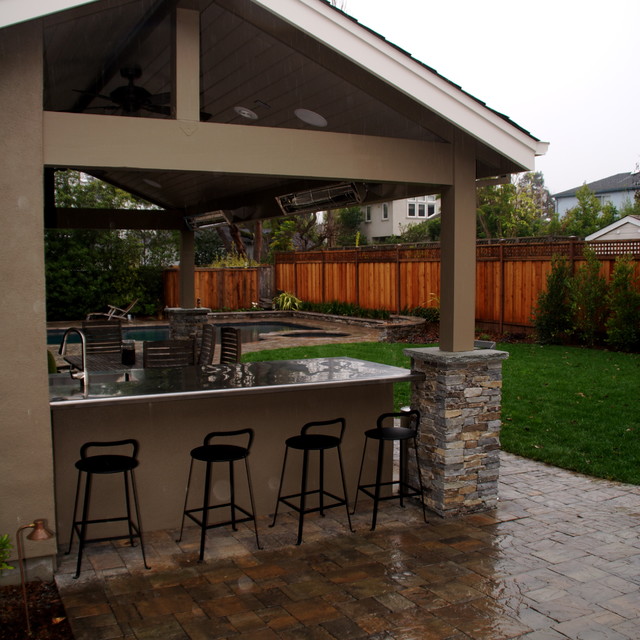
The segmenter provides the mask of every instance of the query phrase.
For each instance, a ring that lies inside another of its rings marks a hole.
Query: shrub
[[[391,314],[387,309],[371,309],[363,308],[356,304],[336,301],[322,303],[303,303],[302,309],[307,311],[332,315],[348,316],[375,319],[381,319],[385,320],[390,318]]]
[[[602,342],[605,326],[605,321],[608,313],[606,300],[607,290],[607,282],[600,274],[601,266],[592,248],[587,247],[584,253],[587,262],[578,269],[570,282],[571,294],[571,309],[573,321],[573,330],[578,340],[589,347]]]
[[[569,262],[565,256],[553,256],[552,261],[552,268],[547,277],[547,288],[539,294],[533,314],[533,321],[538,341],[544,344],[555,344],[565,342],[571,335],[573,326],[570,299],[571,288],[570,283],[571,276]]]
[[[9,565],[6,561],[10,555],[10,551],[13,547],[7,534],[3,534],[5,535],[0,536],[0,576],[4,570],[10,570],[15,568]]]
[[[440,311],[439,307],[427,307],[419,306],[407,310],[405,314],[418,317],[425,319],[427,323],[439,323],[440,317]]]
[[[607,297],[610,313],[606,323],[607,337],[608,344],[613,348],[621,351],[640,352],[640,292],[638,280],[634,275],[634,263],[627,255],[616,259]]]
[[[273,304],[275,309],[280,310],[299,310],[303,302],[292,294],[287,292],[283,292],[273,298]]]

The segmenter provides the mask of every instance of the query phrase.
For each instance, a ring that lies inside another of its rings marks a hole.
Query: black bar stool
[[[299,435],[291,437],[286,440],[286,446],[274,516],[271,528],[275,525],[280,501],[299,513],[298,536],[296,544],[301,544],[302,540],[304,516],[305,514],[319,511],[324,517],[324,510],[344,505],[346,510],[350,531],[353,531],[349,511],[347,494],[341,450],[341,443],[346,424],[345,419],[338,419],[308,423],[303,426]],[[289,448],[303,451],[303,463],[301,485],[301,489],[299,493],[281,496]],[[338,456],[343,492],[343,499],[324,489],[324,451],[336,448]],[[319,451],[319,488],[314,490],[307,490],[308,460],[310,451]],[[317,427],[324,427],[331,425],[340,425],[340,436],[314,433],[308,433],[309,429]],[[317,493],[319,500],[319,507],[307,507],[306,497]],[[334,501],[326,505],[325,496],[330,498]],[[297,503],[290,501],[297,498]]]
[[[234,531],[238,529],[236,524],[253,520],[257,547],[260,548],[248,458],[254,436],[254,429],[247,428],[239,430],[211,432],[204,439],[203,445],[190,450],[191,460],[186,489],[179,543],[182,539],[185,516],[194,521],[201,529],[201,536],[199,562],[203,561],[207,530],[231,524]],[[212,467],[213,463],[228,463],[229,467],[230,499],[226,503],[210,505],[210,497],[212,482]],[[194,460],[206,462],[205,483],[202,507],[187,509],[188,500]],[[236,503],[235,492],[234,461],[244,460],[251,507],[251,512],[247,511]],[[230,508],[230,520],[219,522],[209,523],[209,512],[213,509]],[[210,443],[215,438],[233,438],[244,435],[248,437],[246,447],[227,443],[215,444]],[[237,518],[237,511],[241,512],[242,516]],[[193,514],[201,513],[200,519]]]
[[[82,445],[80,452],[80,459],[74,464],[78,470],[78,476],[70,538],[67,554],[71,551],[74,533],[78,533],[79,541],[78,557],[75,578],[80,575],[83,550],[86,542],[99,542],[129,538],[131,546],[134,546],[134,537],[139,538],[144,566],[148,569],[145,556],[134,471],[139,463],[137,457],[139,446],[137,440],[127,439],[118,441],[102,442],[89,442]],[[124,481],[126,512],[126,516],[121,516],[97,519],[89,519],[89,513],[93,475],[104,475],[122,472]],[[97,538],[87,539],[87,525],[119,521],[127,522],[128,534]],[[108,453],[97,455],[87,455],[88,450],[95,447],[99,448],[108,447],[116,448],[125,446],[132,446],[132,455],[123,455],[119,453]],[[81,483],[82,473],[86,474],[84,490],[82,514],[81,520],[77,520],[77,513]],[[131,495],[133,495],[136,521],[134,524],[131,516]]]
[[[365,431],[365,442],[358,479],[357,489],[353,512],[356,510],[359,492],[363,492],[374,500],[371,530],[375,530],[377,519],[378,507],[381,500],[400,499],[400,505],[404,508],[404,497],[420,496],[425,524],[427,522],[424,498],[424,489],[418,454],[417,436],[420,419],[420,414],[418,410],[410,410],[397,413],[384,413],[378,417],[376,428]],[[382,482],[382,475],[384,460],[384,446],[386,442],[399,443],[400,452],[399,469],[400,475],[398,480]],[[378,440],[378,451],[375,482],[370,484],[361,484],[362,474],[367,445],[370,440]],[[419,488],[411,485],[406,481],[406,445],[412,439],[415,453]],[[398,485],[398,494],[381,495],[381,487]],[[395,419],[401,419],[401,424],[408,423],[408,426],[385,426],[385,424]]]

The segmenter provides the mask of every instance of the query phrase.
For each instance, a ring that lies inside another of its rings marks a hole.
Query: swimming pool
[[[258,341],[262,333],[286,332],[295,330],[316,331],[321,329],[312,326],[283,322],[246,322],[242,323],[224,323],[225,326],[235,326],[240,328],[242,342],[251,342]],[[123,339],[142,341],[152,341],[169,339],[169,325],[151,325],[149,326],[123,326]],[[47,345],[57,345],[61,343],[65,329],[47,329]],[[69,343],[75,343],[79,342],[78,334],[70,334]],[[219,329],[216,333],[216,341],[219,341]]]

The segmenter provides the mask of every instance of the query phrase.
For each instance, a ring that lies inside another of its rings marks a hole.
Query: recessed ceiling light
[[[161,189],[162,185],[159,183],[151,179],[147,178],[143,178],[142,181],[151,186],[155,188]]]
[[[252,120],[258,120],[258,115],[254,111],[248,108],[241,106],[235,106],[234,111],[239,115],[244,118]]]
[[[299,108],[294,111],[294,115],[302,121],[310,125],[317,127],[327,127],[328,122],[323,116],[313,111],[307,109]]]

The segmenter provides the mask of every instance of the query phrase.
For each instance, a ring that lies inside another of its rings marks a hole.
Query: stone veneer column
[[[422,348],[405,350],[412,360],[412,370],[425,373],[425,381],[412,383],[411,406],[420,410],[422,415],[419,442],[419,454],[423,475],[429,488],[426,505],[444,518],[493,509],[497,506],[498,490],[501,414],[502,361],[508,357],[509,353],[487,349],[459,352],[444,352],[437,348]],[[416,479],[415,463],[408,468],[409,478]]]
[[[199,344],[202,333],[202,326],[208,322],[208,314],[212,311],[208,308],[198,307],[196,308],[165,308],[164,311],[169,320],[170,334],[170,339],[184,339],[192,337],[196,337],[196,343]]]

